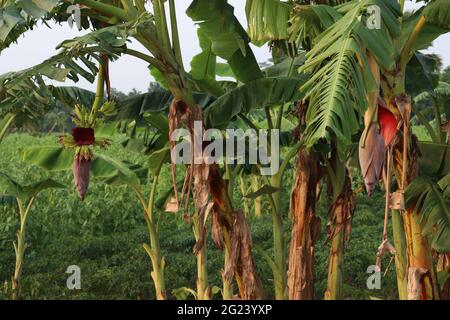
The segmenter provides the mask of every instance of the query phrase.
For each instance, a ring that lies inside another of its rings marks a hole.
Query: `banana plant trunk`
[[[210,300],[210,297],[208,293],[208,279],[207,275],[206,254],[206,246],[204,246],[197,254],[197,299],[200,300]]]
[[[426,238],[422,235],[422,231],[418,221],[419,218],[413,205],[402,211],[403,224],[406,246],[406,267],[404,270],[407,276],[407,299],[412,300],[428,300],[439,299],[439,290],[431,253],[431,248]],[[407,95],[402,93],[395,96],[391,101],[403,114],[403,118],[407,125],[403,127],[402,137],[396,145],[394,152],[394,166],[400,192],[404,192],[409,183],[415,179],[418,175],[419,167],[419,152],[416,137],[412,135],[408,122],[409,114],[411,107],[411,98]],[[404,299],[404,294],[400,293]]]
[[[239,185],[240,191],[242,195],[243,199],[242,200],[243,202],[244,212],[248,214],[249,213],[250,213],[249,209],[248,198],[244,197],[246,195],[247,191],[247,184],[245,179],[243,175],[240,175],[239,178]]]
[[[315,156],[304,149],[301,149],[298,154],[294,184],[291,195],[291,208],[293,220],[292,227],[292,234],[290,246],[287,286],[289,300],[310,300],[314,299],[314,245],[320,229],[320,220],[315,214],[315,209],[317,194],[317,186],[319,179],[318,164]]]
[[[208,287],[207,264],[206,265],[207,257],[207,252],[206,241],[202,240],[204,241],[201,248],[196,252],[197,268],[197,279],[196,283],[197,289],[197,300],[209,300],[210,298],[208,292]],[[203,227],[203,222],[199,219],[199,215],[195,213],[194,220],[194,225],[193,225],[196,241],[200,241],[202,237],[201,232],[207,231]]]
[[[273,201],[272,206],[273,233],[274,241],[274,262],[276,269],[274,273],[275,297],[278,300],[285,299],[287,280],[286,273],[285,244],[283,228],[283,223],[281,213],[281,178],[282,172],[280,172],[271,178],[271,185],[280,190],[275,192],[271,196]]]
[[[397,210],[392,210],[392,224],[394,245],[395,251],[395,262],[397,283],[398,291],[400,300],[407,300],[408,295],[407,288],[407,272],[406,243],[405,234],[404,230],[402,213]]]
[[[354,199],[354,195],[351,188],[351,182],[347,169],[346,173],[344,185],[342,192],[335,198],[329,209],[330,224],[327,229],[328,239],[331,239],[331,245],[329,259],[327,286],[324,298],[327,300],[335,300],[342,299],[342,280],[344,256],[344,250],[345,244],[348,240],[351,232],[351,224],[353,213],[355,208]]]

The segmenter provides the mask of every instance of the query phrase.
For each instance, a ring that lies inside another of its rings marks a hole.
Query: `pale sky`
[[[64,40],[79,36],[80,32],[75,27],[71,30],[66,22],[60,25],[53,25],[50,29],[42,25],[25,34],[25,38],[21,37],[18,43],[3,51],[0,57],[0,74],[10,71],[17,71],[37,64],[58,52],[54,48]],[[141,91],[146,91],[149,83],[152,79],[147,68],[147,63],[130,56],[124,56],[110,65],[111,86],[126,93],[135,88]],[[184,12],[192,0],[176,0],[177,15],[183,59],[185,67],[188,71],[191,58],[200,51],[196,33],[196,26]],[[444,67],[450,66],[450,33],[438,38],[430,49],[425,51],[439,54],[442,58]],[[246,29],[245,0],[229,0],[228,2],[235,7],[235,15]],[[255,56],[260,63],[266,61],[271,57],[267,46],[260,48],[252,46]],[[95,85],[81,79],[76,85],[91,90],[95,90]],[[411,10],[418,7],[412,1],[406,1],[406,9]],[[130,48],[145,50],[139,44],[131,43]],[[55,85],[74,85],[69,79],[63,84],[54,81]]]

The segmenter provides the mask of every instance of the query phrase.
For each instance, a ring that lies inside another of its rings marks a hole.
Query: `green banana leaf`
[[[286,103],[300,100],[303,96],[299,89],[304,82],[303,80],[296,77],[289,78],[287,77],[277,77],[273,78],[263,78],[255,80],[230,91],[221,96],[204,110],[203,117],[207,127],[218,128],[226,126],[235,116],[241,113],[245,114],[255,109],[276,104]]]
[[[73,151],[59,147],[31,147],[29,148],[25,148],[20,151],[23,161],[43,168],[49,171],[62,171],[71,170],[74,157]],[[91,172],[94,177],[102,179],[116,177],[115,180],[119,179],[124,183],[132,186],[136,186],[140,184],[139,176],[123,162],[99,153],[95,153],[91,165]]]
[[[414,207],[415,217],[420,225],[422,230],[422,235],[430,237],[432,248],[441,253],[445,253],[450,252],[450,198],[444,198],[443,189],[449,187],[449,185],[443,186],[441,181],[437,183],[428,177],[421,176],[413,180],[405,191],[405,202],[407,207]],[[446,183],[450,182],[447,178]]]
[[[226,0],[194,0],[185,13],[194,21],[198,23],[199,27],[206,36],[211,42],[211,52],[215,55],[225,59],[229,64],[237,80],[245,83],[254,80],[263,76],[255,57],[249,45],[249,37],[234,15],[234,8],[228,4]]]
[[[45,179],[31,184],[25,185],[19,183],[14,179],[5,173],[0,172],[0,184],[5,188],[6,194],[10,195],[25,201],[37,195],[41,191],[45,189],[54,188],[65,188],[65,186],[51,179]]]
[[[246,14],[248,25],[248,32],[251,40],[259,43],[271,40],[279,40],[288,38],[288,23],[292,6],[290,3],[284,2],[277,0],[246,0]]]

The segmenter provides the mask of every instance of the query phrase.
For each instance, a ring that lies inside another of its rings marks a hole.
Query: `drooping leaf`
[[[405,202],[407,207],[414,207],[415,217],[420,225],[424,236],[430,237],[432,248],[441,253],[445,253],[450,251],[450,199],[444,197],[442,187],[434,181],[426,177],[418,177],[412,181],[406,190]]]
[[[437,272],[437,278],[440,289],[441,290],[443,290],[446,284],[450,279],[450,268],[448,265],[447,268],[443,270]]]
[[[146,112],[159,112],[166,111],[173,97],[170,91],[162,90],[154,90],[147,93],[140,94],[123,100],[118,102],[118,114],[116,117],[117,120],[124,120],[131,119],[136,120],[140,118]]]
[[[29,147],[21,150],[22,161],[41,167],[49,171],[59,171],[70,170],[71,168],[74,157],[74,152],[70,150],[59,147]]]
[[[426,91],[432,91],[437,85],[439,80],[440,72],[440,66],[441,62],[439,56],[431,54],[424,54],[419,52],[415,52],[410,60],[407,65],[406,70],[405,85],[408,93],[413,96],[421,92]]]
[[[277,0],[246,0],[246,12],[248,27],[248,32],[252,41],[264,42],[272,40],[288,39],[288,22],[290,17],[290,13],[292,9],[291,4]]]
[[[216,66],[216,55],[212,51],[212,44],[211,42],[204,33],[204,29],[199,28],[197,31],[199,42],[200,47],[202,52],[194,56],[191,61],[191,67],[190,74],[193,79],[197,80],[201,80],[207,78],[214,79],[216,74],[215,70]]]
[[[84,89],[76,87],[70,86],[49,86],[49,89],[52,94],[54,98],[63,103],[67,106],[73,107],[75,103],[86,106],[91,106],[95,98],[95,93],[91,91]]]
[[[440,26],[447,29],[450,29],[450,3],[445,0],[435,0],[427,4],[424,9],[422,14],[425,18],[427,22]]]
[[[1,119],[0,120],[0,144],[4,137],[5,137],[6,133],[10,127],[14,120],[15,116],[13,113],[8,113]]]
[[[147,160],[149,169],[153,174],[156,174],[158,170],[159,170],[163,163],[167,163],[170,162],[170,147],[167,145],[166,147],[156,150],[150,154]]]
[[[419,149],[422,156],[419,158],[420,170],[427,175],[431,175],[439,177],[448,172],[450,172],[450,145],[441,143],[429,142],[421,141],[419,144]]]
[[[294,7],[294,11],[290,20],[290,25],[288,29],[289,37],[289,41],[295,43],[299,46],[301,46],[308,42],[310,45],[315,42],[319,35],[326,29],[342,17],[342,14],[338,12],[334,8],[327,5],[299,5]]]
[[[49,171],[63,171],[71,169],[74,158],[74,153],[72,150],[64,149],[60,147],[30,147],[21,150],[22,160],[25,162],[39,166]],[[91,173],[95,178],[101,178],[116,177],[128,185],[135,186],[139,184],[139,179],[135,172],[128,167],[121,161],[96,152],[90,166]]]
[[[299,73],[297,71],[300,66],[304,63],[305,59],[305,54],[302,52],[297,56],[293,58],[289,57],[283,58],[280,62],[273,65],[262,70],[267,77],[298,77],[304,79],[306,83],[307,77],[305,74]]]
[[[151,123],[152,120],[157,120],[160,124],[152,123],[156,127],[162,125],[167,126],[162,123],[162,117],[153,114],[163,113],[166,114],[169,106],[173,98],[172,92],[161,89],[159,89],[131,97],[118,102],[118,115],[116,116],[116,120],[136,120],[139,125],[146,124],[143,121],[145,113],[152,116],[147,116],[147,120]],[[203,109],[212,103],[215,99],[211,96],[202,93],[194,92],[194,98],[199,106]]]
[[[36,19],[40,19],[41,18],[49,12],[58,4],[58,0],[19,0],[18,3],[26,13],[32,16]]]
[[[252,200],[263,195],[269,195],[278,191],[280,189],[269,185],[265,185],[261,187],[261,188],[254,192],[248,194],[243,197],[247,198],[252,199]]]
[[[264,78],[253,81],[241,86],[226,93],[210,105],[203,113],[203,117],[208,127],[219,127],[226,126],[231,119],[240,113],[247,113],[255,109],[276,104],[280,104],[295,101],[301,99],[304,95],[298,90],[303,83],[302,79],[296,78],[279,77],[277,78]]]
[[[124,184],[132,186],[137,186],[136,182],[133,178],[132,180],[128,179],[133,175],[130,175],[128,171],[125,173],[121,170],[117,170],[117,172],[115,175],[111,176],[101,179],[104,183],[115,186],[120,185],[124,185]],[[128,169],[132,171],[134,175],[138,178],[141,185],[145,184],[148,174],[148,169],[140,165],[127,162],[124,161],[123,163]]]
[[[166,90],[169,90],[169,86],[168,85],[165,77],[163,73],[155,67],[152,65],[150,65],[149,68],[150,73],[154,79],[160,86]]]
[[[211,42],[211,52],[227,61],[232,69],[236,79],[245,83],[258,78],[262,77],[262,73],[249,45],[249,39],[247,34],[234,15],[234,8],[228,4],[226,0],[194,0],[189,7],[186,12],[191,19],[197,23]]]
[[[0,83],[6,95],[6,99],[2,98],[1,104],[7,103],[9,104],[16,103],[20,105],[27,103],[30,92],[46,89],[48,90],[47,86],[43,80],[43,76],[59,81],[63,81],[67,78],[77,82],[81,76],[91,82],[95,81],[95,76],[97,72],[96,64],[91,60],[95,60],[98,63],[102,63],[100,52],[107,54],[109,59],[113,60],[117,59],[119,55],[125,53],[128,39],[136,34],[138,29],[148,27],[152,20],[150,14],[143,14],[132,21],[99,29],[82,36],[62,42],[57,48],[63,51],[37,65],[18,72],[9,73],[0,76]]]
[[[36,196],[39,192],[45,189],[52,188],[65,188],[65,186],[51,179],[45,179],[31,184],[25,185],[19,183],[14,179],[5,173],[0,172],[0,181],[1,185],[5,188],[6,194],[13,196],[22,200],[27,200],[32,197]]]
[[[435,0],[430,2],[425,6],[424,6],[409,16],[403,18],[401,33],[399,37],[399,47],[402,48],[410,36],[421,17],[425,17],[426,22],[415,41],[412,48],[414,50],[419,50],[428,48],[437,37],[450,31],[450,6],[448,1],[444,0]]]
[[[216,75],[219,76],[224,77],[228,77],[235,78],[235,76],[229,64],[225,63],[216,63]]]

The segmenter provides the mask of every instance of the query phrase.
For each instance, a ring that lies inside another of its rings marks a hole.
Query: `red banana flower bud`
[[[378,120],[380,127],[380,133],[384,140],[386,148],[392,144],[397,133],[398,126],[398,122],[394,114],[387,109],[386,105],[383,100],[379,97],[378,104]]]

